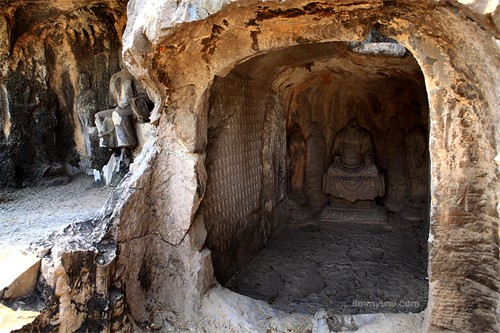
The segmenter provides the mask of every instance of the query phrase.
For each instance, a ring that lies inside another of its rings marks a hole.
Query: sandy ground
[[[31,242],[37,241],[54,232],[60,230],[71,223],[86,221],[95,217],[105,202],[110,193],[110,189],[95,187],[93,178],[85,175],[77,175],[66,185],[47,187],[28,187],[21,189],[0,189],[0,248],[27,248]]]
[[[85,175],[77,175],[66,185],[47,187],[42,186],[17,189],[0,189],[0,253],[17,253],[17,250],[24,250],[28,248],[30,243],[38,241],[55,232],[60,231],[71,223],[87,221],[93,219],[97,215],[110,193],[111,189],[95,187],[93,178]],[[8,302],[3,300],[0,304],[0,333],[9,332],[33,321],[45,305],[36,294],[34,292],[29,296],[21,299]],[[0,275],[3,269],[9,269],[1,266]]]
[[[267,302],[280,310],[290,313],[314,314],[318,309],[323,308],[336,314],[421,312],[426,307],[428,294],[427,267],[427,230],[422,222],[411,222],[394,215],[387,216],[387,222],[379,225],[352,222],[320,222],[318,216],[303,210],[290,215],[295,216],[283,230],[269,242],[267,247],[252,261],[233,277],[226,285],[230,290]]]

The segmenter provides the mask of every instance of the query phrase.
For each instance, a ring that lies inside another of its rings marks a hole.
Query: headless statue
[[[384,180],[377,167],[374,163],[374,148],[371,135],[366,129],[362,128],[358,125],[356,117],[352,117],[346,126],[337,133],[334,140],[334,162],[329,168],[323,180],[323,186],[324,192],[331,195],[332,201],[336,199],[341,199],[353,203],[359,200],[373,200],[378,196],[383,196],[385,191]]]
[[[83,134],[88,156],[92,155],[91,154],[91,130],[94,125],[94,119],[97,109],[97,97],[95,92],[91,89],[90,78],[87,73],[82,72],[79,76],[78,83],[80,91],[76,99],[76,110],[78,114]]]
[[[133,77],[125,68],[119,72],[114,74],[110,80],[110,103],[117,106],[115,108],[98,112],[95,116],[95,121],[99,135],[101,147],[116,148],[132,148],[137,146],[137,141],[134,128],[134,113],[130,104],[134,94],[132,83],[133,83]]]

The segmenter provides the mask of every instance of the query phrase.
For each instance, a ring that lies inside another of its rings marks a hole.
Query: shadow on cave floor
[[[422,222],[412,222],[392,214],[387,214],[387,222],[381,225],[359,224],[352,222],[320,222],[319,216],[304,208],[294,208],[290,219],[282,231],[270,240],[267,247],[255,258],[226,283],[226,287],[238,293],[268,302],[278,309],[291,313],[306,313],[313,314],[322,307],[336,314],[419,312],[426,308],[428,294],[427,267],[427,230]]]
[[[81,222],[92,219],[96,216],[110,194],[110,188],[100,188],[95,186],[93,177],[82,175],[76,175],[68,184],[57,186],[45,186],[27,187],[20,189],[0,189],[0,238],[0,250],[11,248],[27,248],[31,242],[37,241],[73,223]]]

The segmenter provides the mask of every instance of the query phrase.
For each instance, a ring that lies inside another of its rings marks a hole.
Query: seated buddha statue
[[[334,162],[329,168],[323,179],[323,188],[324,192],[331,195],[332,202],[336,199],[342,199],[347,201],[353,203],[359,200],[369,200],[373,201],[377,196],[383,196],[385,191],[384,179],[374,162],[374,148],[372,138],[369,131],[359,126],[356,117],[352,117],[348,122],[346,126],[339,131],[335,136],[333,150]]]

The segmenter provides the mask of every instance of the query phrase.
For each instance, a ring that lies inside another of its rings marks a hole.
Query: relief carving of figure
[[[359,126],[357,120],[357,116],[350,118],[346,126],[339,131],[335,136],[333,149],[334,159],[334,163],[329,168],[324,178],[323,188],[325,193],[330,194],[332,198],[345,200],[351,203],[361,200],[373,200],[378,196],[383,196],[385,192],[385,186],[383,177],[374,163],[374,148],[372,138],[369,131]]]
[[[299,203],[306,203],[307,199],[303,191],[304,189],[304,176],[306,161],[306,146],[304,138],[300,128],[296,123],[293,130],[288,139],[288,153],[290,160],[290,197]]]
[[[385,135],[385,141],[388,159],[387,162],[387,183],[386,196],[384,202],[390,211],[400,211],[404,206],[407,195],[406,158],[406,131],[400,127],[399,119],[395,116],[390,118],[390,126]]]
[[[306,141],[306,148],[307,154],[306,154],[305,189],[306,194],[309,200],[309,205],[316,210],[324,206],[328,201],[328,197],[323,192],[323,177],[325,172],[327,148],[325,139],[321,132],[321,125],[314,121],[311,126],[310,133]]]
[[[419,127],[416,127],[409,132],[406,140],[407,148],[407,155],[408,170],[410,181],[410,190],[409,192],[410,200],[416,203],[423,203],[427,200],[429,187],[429,175],[428,164],[429,166],[427,147],[427,141],[425,133],[423,129]]]
[[[97,111],[97,97],[95,92],[91,88],[90,76],[87,73],[83,72],[79,74],[78,83],[80,91],[76,99],[76,110],[79,117],[80,122],[88,155],[91,156],[91,143],[90,134],[91,130],[94,126],[94,118]]]
[[[110,80],[110,99],[111,105],[116,105],[115,109],[106,110],[96,113],[95,120],[99,135],[101,147],[116,148],[132,148],[137,145],[137,141],[134,128],[134,113],[130,104],[134,95],[133,85],[133,77],[125,68],[119,72],[114,74]]]

